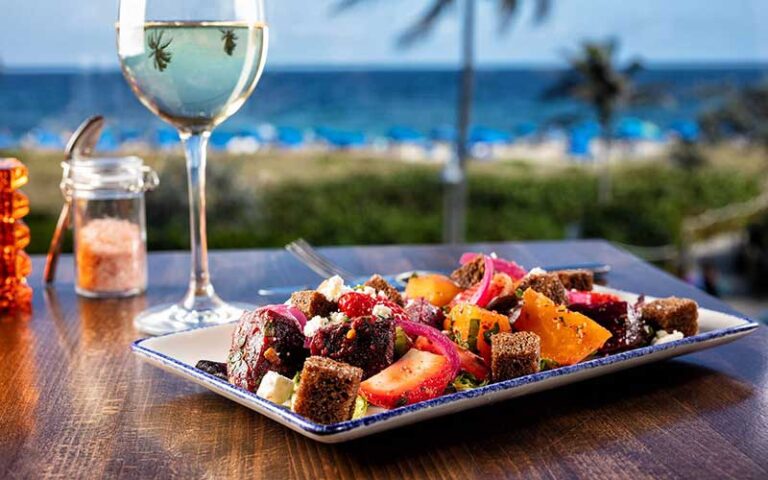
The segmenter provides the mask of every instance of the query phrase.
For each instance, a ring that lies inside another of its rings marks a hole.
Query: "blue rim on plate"
[[[682,346],[700,343],[757,329],[760,325],[743,316],[727,314],[747,322],[741,325],[710,331],[663,344],[643,347],[574,364],[540,372],[474,389],[448,394],[429,400],[385,411],[361,418],[328,425],[319,424],[308,420],[286,408],[259,397],[254,393],[235,386],[224,380],[141,345],[144,341],[159,337],[149,337],[132,342],[131,349],[138,354],[183,371],[202,382],[223,390],[234,396],[257,404],[288,423],[309,433],[319,436],[328,436],[379,423],[415,411],[444,405],[545,380],[594,368],[623,362],[640,357]]]

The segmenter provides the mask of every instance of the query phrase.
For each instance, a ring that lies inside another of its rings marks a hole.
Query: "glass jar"
[[[132,296],[144,292],[147,284],[146,231],[144,193],[159,184],[157,174],[137,157],[95,158],[85,156],[64,164],[64,179],[61,187],[66,198],[70,199],[74,233],[75,287],[78,294],[95,298]]]

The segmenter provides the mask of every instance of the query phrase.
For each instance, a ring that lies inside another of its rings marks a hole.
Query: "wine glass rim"
[[[154,20],[148,19],[138,23],[115,21],[116,28],[125,27],[144,28],[156,26],[161,26],[167,28],[180,28],[192,26],[230,27],[234,26],[251,27],[268,27],[267,22],[262,20],[207,20],[192,21],[186,20]]]

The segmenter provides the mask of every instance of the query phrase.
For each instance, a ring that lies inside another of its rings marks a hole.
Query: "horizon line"
[[[309,63],[290,63],[269,65],[264,72],[281,72],[346,71],[456,71],[461,67],[450,63],[439,62],[399,63],[349,63],[342,62],[317,64]],[[768,60],[750,60],[742,61],[716,59],[707,61],[697,60],[649,61],[642,62],[647,69],[690,69],[705,70],[728,69],[768,69]],[[64,65],[0,65],[0,74],[35,74],[98,73],[120,73],[120,66],[85,66],[64,64]],[[566,70],[568,66],[558,62],[487,62],[476,66],[475,71],[504,70]]]

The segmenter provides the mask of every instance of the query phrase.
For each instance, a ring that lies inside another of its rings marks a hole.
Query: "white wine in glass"
[[[212,129],[236,112],[252,93],[263,71],[268,43],[268,30],[265,23],[262,0],[121,0],[119,21],[117,25],[118,51],[124,75],[134,93],[149,110],[178,129],[186,153],[189,190],[191,254],[191,274],[187,293],[180,303],[155,307],[140,314],[134,321],[137,328],[152,335],[234,321],[248,305],[226,303],[217,296],[211,283],[208,267],[205,208],[205,174],[207,142]]]

